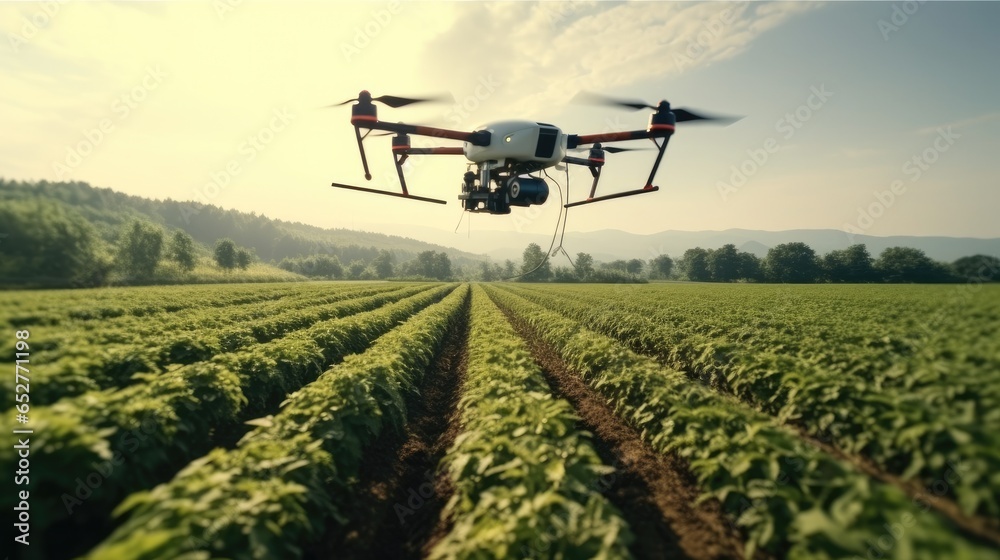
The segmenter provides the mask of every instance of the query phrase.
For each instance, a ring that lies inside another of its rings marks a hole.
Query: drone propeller
[[[441,95],[419,98],[411,98],[388,95],[373,97],[367,90],[363,90],[357,98],[350,99],[343,102],[325,106],[328,107],[334,107],[346,105],[355,102],[369,103],[373,101],[376,101],[393,108],[397,108],[417,103],[430,102],[450,102],[454,99],[449,95]]]
[[[701,114],[682,108],[671,108],[669,102],[663,100],[655,106],[643,101],[617,99],[588,92],[581,92],[573,99],[578,102],[584,103],[628,108],[633,110],[650,109],[659,111],[665,109],[673,112],[677,122],[704,121],[716,121],[729,124],[736,122],[740,118],[712,116]]]

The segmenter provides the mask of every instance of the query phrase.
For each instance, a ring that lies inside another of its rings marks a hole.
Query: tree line
[[[918,249],[906,247],[889,247],[876,258],[871,255],[864,244],[858,244],[820,256],[805,243],[794,242],[774,246],[763,259],[752,253],[739,250],[731,243],[717,249],[691,248],[676,260],[667,255],[660,255],[647,261],[638,258],[598,263],[587,253],[577,253],[571,266],[553,266],[539,245],[532,243],[525,249],[519,268],[509,260],[502,268],[499,264],[483,263],[479,280],[490,281],[513,277],[522,282],[636,282],[652,280],[681,280],[707,282],[843,283],[921,283],[994,282],[1000,280],[1000,258],[986,255],[967,256],[950,263],[935,261]]]
[[[339,229],[326,229],[301,223],[278,220],[254,213],[247,213],[189,201],[155,200],[129,195],[104,188],[95,188],[84,182],[17,181],[0,178],[0,203],[4,205],[21,201],[36,201],[48,207],[58,205],[92,225],[95,233],[107,242],[112,242],[120,229],[136,218],[158,225],[167,231],[183,230],[202,246],[211,247],[220,239],[229,238],[239,246],[251,248],[259,261],[277,263],[284,259],[323,254],[336,255],[343,264],[359,260],[371,262],[382,249],[389,249],[400,261],[409,261],[429,245],[402,237]],[[463,257],[455,257],[459,263],[465,262]]]
[[[451,280],[455,276],[450,258],[445,252],[423,251],[414,258],[397,264],[395,254],[388,250],[381,250],[369,261],[355,259],[345,266],[336,254],[318,254],[301,257],[284,259],[277,265],[282,269],[312,278],[330,279],[371,280],[404,279],[411,280]]]

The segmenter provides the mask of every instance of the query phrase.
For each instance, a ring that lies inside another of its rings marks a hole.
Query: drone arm
[[[567,148],[571,149],[589,144],[615,142],[642,139],[651,139],[667,137],[674,133],[674,126],[666,124],[658,124],[652,126],[650,129],[585,135],[569,135],[567,138]]]
[[[457,140],[471,143],[478,146],[489,146],[491,134],[485,130],[470,132],[458,131],[440,128],[402,123],[393,123],[375,120],[359,119],[354,126],[384,131]]]
[[[565,163],[584,166],[589,166],[591,165],[590,161],[586,158],[582,158],[571,156],[565,156],[562,161]]]
[[[430,147],[428,148],[407,148],[404,153],[416,155],[465,155],[462,147]]]
[[[567,208],[624,197],[658,191],[659,187],[652,184],[654,178],[660,164],[670,138],[670,133],[661,136],[663,139],[662,143],[657,143],[658,153],[653,165],[646,183],[643,188],[596,197],[596,191],[601,175],[601,171],[603,164],[603,159],[595,161],[589,159],[577,158],[567,156],[563,161],[569,163],[588,166],[594,178],[589,197],[584,200],[565,204],[563,207]]]

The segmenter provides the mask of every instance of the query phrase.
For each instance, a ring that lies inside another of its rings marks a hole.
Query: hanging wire
[[[566,250],[563,245],[568,217],[568,208],[564,209],[565,213],[562,222],[562,229],[559,240],[559,246],[556,248],[555,253],[561,252],[568,260],[573,268],[578,271],[577,267],[571,256]],[[570,196],[569,166],[567,164],[564,168],[566,175],[566,199],[569,200]],[[558,185],[558,182],[549,175],[545,169],[543,172],[546,176],[548,178]],[[554,252],[551,256],[555,256]]]
[[[520,278],[531,274],[539,269],[548,261],[550,256],[553,252],[558,234],[560,230],[560,222],[565,222],[564,215],[569,210],[563,207],[563,199],[562,188],[560,184],[553,180],[557,187],[560,199],[558,216],[550,246],[544,257],[535,267],[528,271],[517,275],[502,278],[500,279],[505,281]],[[546,171],[542,171],[551,181],[551,178]],[[568,182],[567,189],[568,191]]]

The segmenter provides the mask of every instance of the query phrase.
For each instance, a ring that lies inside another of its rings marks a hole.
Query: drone
[[[511,214],[511,208],[544,204],[549,196],[548,184],[538,173],[562,164],[587,167],[594,179],[587,199],[563,204],[567,208],[659,191],[653,182],[677,123],[702,121],[733,122],[733,118],[708,116],[680,108],[673,108],[665,99],[654,105],[639,101],[626,101],[590,94],[579,96],[584,101],[639,110],[652,109],[647,128],[640,130],[586,134],[568,134],[551,124],[526,120],[502,120],[488,123],[470,132],[379,120],[375,101],[393,109],[429,101],[443,101],[440,97],[411,98],[386,95],[374,97],[365,89],[355,98],[328,107],[335,107],[353,103],[351,118],[366,180],[372,179],[363,142],[372,131],[383,131],[379,135],[393,135],[391,148],[402,192],[394,192],[340,183],[332,183],[333,187],[441,204],[447,201],[409,194],[403,172],[403,165],[410,155],[462,155],[468,160],[458,197],[465,211],[474,213]],[[641,188],[597,196],[597,190],[606,154],[634,150],[605,144],[649,138],[656,147],[657,153],[646,182]],[[464,142],[462,146],[411,147],[410,135]],[[567,155],[571,150],[588,148],[590,152],[586,158]]]

